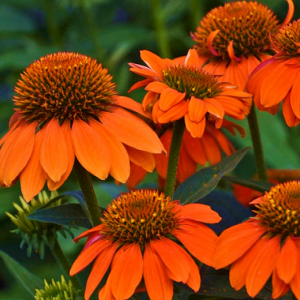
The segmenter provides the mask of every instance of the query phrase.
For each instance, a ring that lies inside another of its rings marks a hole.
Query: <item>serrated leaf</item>
[[[237,177],[227,176],[223,176],[222,179],[234,183],[256,190],[262,192],[270,190],[270,188],[275,184],[269,183],[271,182],[256,180],[239,178]]]
[[[27,217],[30,219],[45,222],[55,223],[56,224],[70,226],[77,226],[91,229],[92,225],[89,220],[86,216],[80,204],[68,203],[69,204],[64,204],[57,206],[49,208],[36,210],[36,211]]]
[[[35,289],[44,289],[44,285],[43,280],[38,277],[30,272],[24,267],[4,252],[0,250],[0,256],[3,260],[7,268],[11,273],[14,277],[30,295],[33,299],[35,295]]]
[[[178,187],[175,192],[173,198],[179,200],[184,204],[194,202],[200,199],[206,195],[212,190],[214,189],[223,175],[233,170],[251,147],[247,147],[237,151],[233,154],[231,156],[225,157],[219,163],[209,167],[201,169],[191,176]]]

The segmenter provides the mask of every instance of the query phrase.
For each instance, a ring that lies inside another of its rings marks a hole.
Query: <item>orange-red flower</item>
[[[177,173],[177,179],[179,183],[182,182],[196,172],[198,163],[199,164],[204,167],[208,162],[212,165],[221,161],[223,151],[226,155],[230,155],[235,151],[233,145],[223,132],[219,129],[216,129],[211,122],[207,122],[205,130],[202,138],[193,138],[189,132],[185,129],[180,152]],[[127,187],[130,189],[134,188],[147,174],[146,170],[131,162],[131,172],[127,182]],[[161,154],[154,154],[156,169],[159,175],[159,183],[163,185],[166,178],[168,161],[168,156]],[[228,120],[224,120],[222,127],[228,130],[231,134],[236,135],[235,129],[244,137],[245,133],[244,129],[240,126]],[[171,126],[160,137],[161,141],[168,154],[170,147],[173,130]]]
[[[300,217],[300,181],[291,181],[272,187],[268,193],[252,202],[255,206],[257,215],[243,223],[234,226],[226,230],[220,235],[214,260],[214,267],[218,269],[232,264],[230,271],[230,283],[234,289],[239,290],[245,285],[248,293],[251,297],[255,297],[265,284],[271,275],[273,288],[272,293],[272,298],[276,299],[284,295],[287,291],[291,289],[295,296],[300,300],[300,227],[299,223]]]
[[[190,49],[184,63],[180,63],[176,60],[163,59],[152,53],[145,50],[141,51],[141,57],[148,67],[136,64],[130,63],[131,71],[147,78],[133,85],[130,91],[141,87],[146,86],[147,93],[143,100],[142,104],[145,110],[152,111],[153,122],[162,124],[175,121],[184,117],[186,127],[192,137],[202,138],[205,129],[207,120],[212,120],[216,121],[216,127],[220,129],[225,115],[238,119],[243,119],[248,111],[251,104],[251,95],[238,90],[229,83],[225,83],[219,82],[217,76],[214,76],[202,70],[197,53],[195,49]]]
[[[15,90],[17,94],[13,99],[16,113],[12,116],[9,131],[0,141],[0,186],[8,188],[20,177],[22,195],[28,201],[41,191],[47,179],[49,189],[54,190],[60,187],[69,175],[73,167],[75,157],[86,170],[101,179],[105,179],[110,174],[119,181],[126,182],[130,172],[130,161],[136,159],[140,152],[145,153],[143,167],[153,160],[153,153],[160,153],[163,149],[161,142],[152,129],[139,118],[125,109],[134,111],[142,115],[146,116],[141,106],[130,98],[118,96],[112,78],[102,66],[87,56],[73,53],[58,53],[43,57],[30,65],[22,75]]]
[[[295,180],[296,180],[300,179],[300,170],[292,170],[272,169],[268,169],[267,172],[267,177],[269,182],[275,184],[282,183],[286,181]],[[263,195],[263,193],[256,190],[254,190],[248,187],[242,186],[238,184],[233,184],[233,193],[235,197],[238,201],[239,202],[245,206],[249,206],[250,202],[255,199]],[[253,179],[258,179],[256,175]]]
[[[183,282],[195,291],[199,290],[201,282],[199,270],[192,257],[193,256],[207,265],[212,265],[215,248],[218,238],[212,230],[201,222],[216,223],[220,221],[219,215],[208,206],[201,204],[190,204],[183,206],[177,201],[171,201],[171,197],[165,197],[163,193],[147,190],[139,190],[129,193],[125,193],[120,196],[109,205],[102,220],[102,224],[86,231],[76,238],[75,242],[84,237],[88,237],[84,248],[74,263],[70,271],[71,276],[78,273],[95,259],[93,267],[87,281],[85,292],[85,299],[89,299],[110,267],[109,275],[105,285],[99,292],[99,300],[123,300],[131,297],[140,283],[144,284],[150,299],[154,300],[158,299],[171,300],[173,295],[173,285],[172,281]]]
[[[300,69],[300,18],[298,20],[282,27],[278,33],[272,38],[274,47],[278,53],[272,58],[266,61],[258,67],[251,76],[247,85],[247,89],[253,93],[256,106],[261,110],[266,110],[274,115],[278,110],[280,103],[283,102],[282,111],[283,109],[283,115],[288,126],[291,127],[298,125],[300,122],[300,101],[299,97],[300,81],[299,71]]]
[[[213,9],[201,20],[196,32],[192,36],[196,43],[195,47],[201,60],[205,65],[203,68],[213,74],[220,75],[220,80],[233,83],[237,85],[243,91],[248,78],[252,71],[263,61],[270,57],[268,53],[272,48],[269,39],[269,34],[277,31],[279,22],[273,12],[264,5],[253,1],[234,1]],[[294,10],[294,6],[292,0],[287,0],[289,5],[289,11],[282,25],[287,24],[291,20]]]

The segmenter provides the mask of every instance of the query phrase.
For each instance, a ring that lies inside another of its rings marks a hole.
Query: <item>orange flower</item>
[[[275,184],[282,183],[286,181],[295,180],[300,179],[300,170],[292,170],[272,169],[268,169],[267,172],[267,177],[269,182]],[[243,205],[248,207],[251,201],[263,195],[263,193],[252,189],[248,187],[242,186],[238,184],[233,184],[233,192],[234,196],[237,200],[237,201]],[[254,179],[258,179],[257,176],[254,176]]]
[[[207,205],[199,204],[180,205],[178,201],[171,201],[170,197],[165,198],[164,194],[148,190],[138,190],[130,193],[125,193],[120,196],[109,205],[102,220],[102,224],[84,232],[75,239],[76,242],[83,237],[88,237],[84,248],[74,263],[70,271],[71,276],[79,272],[96,259],[87,281],[85,292],[85,299],[89,299],[110,267],[110,272],[105,285],[99,292],[99,299],[104,300],[112,299],[121,300],[130,298],[142,281],[151,300],[162,299],[171,300],[173,295],[173,285],[172,281],[183,282],[195,291],[199,290],[201,282],[199,270],[191,255],[207,265],[212,264],[217,238],[216,234],[208,227],[202,223],[217,223],[222,218]]]
[[[215,75],[221,75],[220,80],[238,85],[238,86],[243,91],[248,78],[252,71],[263,61],[272,56],[266,53],[272,49],[269,39],[269,34],[277,31],[279,22],[273,12],[263,5],[254,1],[234,1],[213,9],[201,20],[196,32],[192,36],[196,43],[195,47],[204,65],[204,69]],[[291,20],[294,10],[294,6],[292,0],[287,0],[289,5],[289,11],[282,25],[287,24]]]
[[[216,121],[216,127],[220,128],[222,124],[224,116],[227,115],[236,119],[243,119],[251,104],[251,95],[242,91],[238,91],[235,87],[228,83],[222,83],[218,81],[217,77],[201,70],[201,67],[196,50],[190,49],[184,63],[179,63],[175,60],[163,59],[150,52],[145,50],[141,51],[141,57],[148,67],[136,64],[130,63],[131,71],[147,78],[133,85],[130,91],[146,85],[147,93],[143,100],[143,107],[152,111],[153,122],[162,124],[175,121],[184,117],[186,126],[192,137],[202,138],[205,129],[207,120],[212,120]]]
[[[298,125],[300,122],[300,102],[299,97],[300,81],[299,77],[300,57],[300,19],[284,26],[280,29],[279,33],[275,35],[273,43],[278,53],[272,58],[266,61],[255,70],[251,76],[247,85],[247,89],[253,93],[256,106],[261,110],[266,110],[274,115],[277,112],[280,104],[283,100],[283,115],[288,126],[291,127]]]
[[[0,186],[8,188],[20,177],[22,194],[27,202],[41,191],[47,179],[49,189],[54,190],[60,187],[68,177],[73,167],[75,157],[86,170],[101,179],[105,179],[110,174],[119,181],[126,182],[130,172],[130,161],[135,158],[137,152],[145,152],[151,161],[153,153],[159,153],[164,149],[155,132],[139,118],[125,109],[131,110],[146,116],[141,106],[130,98],[117,96],[112,78],[102,66],[87,56],[73,53],[58,53],[43,57],[30,65],[22,75],[15,90],[17,94],[14,98],[16,113],[12,116],[9,131],[0,141]]]
[[[291,289],[295,296],[300,300],[300,228],[299,224],[300,214],[300,181],[290,181],[273,187],[263,196],[250,203],[255,205],[257,215],[243,223],[234,226],[226,230],[220,235],[214,260],[214,267],[218,269],[232,264],[230,271],[230,283],[234,289],[239,290],[245,285],[248,293],[251,297],[255,297],[263,287],[271,275],[273,288],[272,294],[272,298],[279,298]]]
[[[208,162],[212,165],[221,161],[222,155],[222,150],[226,155],[230,155],[235,151],[233,145],[223,132],[219,129],[216,129],[211,122],[207,122],[205,130],[202,138],[193,138],[190,133],[186,130],[184,132],[182,144],[180,152],[177,174],[177,179],[179,183],[182,182],[196,172],[197,168],[197,163],[204,167]],[[132,189],[146,176],[147,172],[137,165],[131,162],[131,171],[127,183],[127,188]],[[159,182],[163,185],[166,178],[168,160],[168,156],[161,154],[154,154],[156,169],[159,175]],[[236,135],[235,129],[239,132],[243,138],[245,136],[245,132],[242,127],[228,120],[224,120],[222,128],[224,128],[234,135]],[[168,154],[170,149],[172,134],[172,127],[170,127],[159,137]]]

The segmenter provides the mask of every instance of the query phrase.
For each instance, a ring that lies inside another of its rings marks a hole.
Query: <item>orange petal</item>
[[[218,52],[214,49],[212,45],[213,43],[213,41],[216,36],[220,31],[221,30],[217,30],[210,32],[210,33],[207,38],[207,46],[211,53],[216,56],[219,56]]]
[[[74,262],[70,270],[70,275],[72,276],[82,271],[87,266],[105,249],[110,246],[111,246],[112,242],[106,239],[102,239],[102,240],[97,241],[82,251]]]
[[[161,82],[154,81],[154,82],[149,83],[145,89],[145,90],[154,92],[160,94],[165,90],[170,88],[169,86]]]
[[[207,108],[204,101],[193,96],[192,95],[190,102],[189,100],[188,110],[189,118],[192,122],[199,123],[204,117],[207,112]]]
[[[35,123],[32,123],[28,125],[21,125],[14,130],[6,139],[0,151],[0,182],[3,182],[6,187],[11,186],[16,178],[24,168],[28,162],[32,154],[33,149],[34,145],[35,135]]]
[[[279,278],[285,282],[287,284],[291,281],[296,272],[296,269],[298,265],[298,250],[295,243],[292,238],[288,236],[285,241],[278,256],[277,262],[276,263],[276,267],[278,274]]]
[[[280,236],[276,236],[268,240],[264,238],[265,242],[260,248],[259,252],[253,259],[252,263],[249,268],[246,277],[246,288],[247,292],[251,297],[255,297],[258,293],[263,287],[269,278],[275,268],[276,260],[280,250]]]
[[[272,281],[272,298],[275,299],[276,299],[282,296],[286,293],[287,293],[289,289],[289,285],[285,283],[285,282],[280,279],[277,273],[276,268],[273,272]]]
[[[289,92],[283,101],[282,109],[283,111],[283,115],[287,125],[290,127],[292,127],[296,126],[300,123],[300,119],[296,116],[292,108],[290,98],[290,93],[292,92]]]
[[[221,162],[221,153],[218,145],[215,140],[208,132],[204,132],[204,134],[202,138],[202,143],[203,143],[207,159],[208,159],[211,165],[218,163],[220,160]]]
[[[170,109],[172,107],[184,100],[186,94],[185,93],[181,93],[173,89],[169,88],[170,89],[164,89],[161,94],[159,100],[159,106],[161,110],[166,111]]]
[[[207,111],[208,112],[218,118],[223,118],[225,113],[225,111],[222,105],[217,100],[210,98],[206,98],[208,99],[204,99],[205,104]]]
[[[151,153],[139,150],[136,149],[129,146],[126,146],[126,149],[128,153],[130,161],[139,166],[140,166],[148,172],[152,172],[155,166],[155,162],[154,155]]]
[[[105,143],[110,152],[111,162],[111,168],[109,173],[117,180],[123,183],[128,179],[130,172],[130,168],[129,157],[127,152],[124,146],[114,134],[108,130],[99,122],[92,118],[89,121],[90,125],[101,138]]]
[[[76,243],[78,243],[80,239],[81,239],[88,236],[93,233],[97,232],[98,231],[100,235],[100,232],[103,226],[103,224],[99,224],[101,225],[98,225],[92,228],[85,231],[75,238],[72,240]]]
[[[139,114],[150,119],[151,119],[151,113],[149,112],[145,112],[141,104],[128,97],[122,96],[115,96],[114,99],[116,101],[115,104],[122,107],[138,113]]]
[[[175,121],[182,118],[187,112],[188,110],[188,102],[186,101],[182,101],[177,104],[173,106],[168,110],[162,114],[160,115],[158,115],[158,122],[162,123],[166,123]]]
[[[75,154],[78,160],[83,167],[89,172],[99,178],[103,180],[107,178],[109,172],[111,167],[111,159],[109,151],[106,145],[104,140],[86,123],[82,120],[78,118],[73,121],[72,130],[72,138]]]
[[[99,292],[98,295],[98,299],[105,300],[116,300],[112,293],[111,282],[111,276],[109,275],[105,285],[103,287]]]
[[[173,231],[173,235],[179,240],[180,240],[192,255],[202,262],[212,267],[218,239],[217,235],[207,226],[201,223],[193,221],[188,220],[184,220],[182,224],[177,229]]]
[[[201,222],[212,224],[220,222],[222,218],[220,217],[218,213],[211,209],[210,205],[192,203],[191,204],[183,205],[178,204],[174,206],[173,210],[175,211],[177,216],[180,218],[188,219]]]
[[[97,254],[98,257],[96,259],[94,263],[86,284],[85,293],[84,295],[85,299],[89,299],[103,278],[110,265],[114,255],[117,250],[117,246],[115,242],[107,247]],[[94,245],[92,245],[86,250],[84,251],[88,251],[87,250]]]
[[[152,251],[149,245],[145,244],[144,261],[144,271],[143,271],[145,283],[148,295],[149,295],[150,299],[157,300],[162,299],[171,300],[173,295],[173,283],[171,279],[167,275],[165,268],[165,266],[158,255]]]
[[[21,127],[22,125],[21,126],[21,121],[20,120],[16,121],[10,128],[9,126],[9,130],[0,140],[0,147],[7,139],[14,131],[17,127]],[[11,117],[12,119],[13,117],[16,113]]]
[[[190,261],[191,257],[187,253],[187,252],[174,242],[164,237],[160,237],[162,238],[158,240],[151,240],[150,243],[151,248],[161,259],[167,268],[167,272],[170,278],[176,281],[186,283],[189,277],[190,272],[191,268],[190,265]]]
[[[289,23],[290,23],[290,22],[293,17],[295,8],[294,10],[294,4],[292,0],[287,0],[288,4],[289,7],[288,12],[283,22],[280,27],[281,27]]]
[[[103,112],[100,119],[102,123],[106,128],[117,136],[121,142],[134,148],[152,153],[161,153],[164,149],[158,137],[154,131],[146,124],[140,119],[132,114],[126,113],[120,108],[114,110],[113,113]]]
[[[161,78],[161,76],[154,71],[149,69],[145,67],[145,68],[141,69],[143,68],[130,68],[130,71],[141,76],[148,78],[150,77],[151,78]]]
[[[290,94],[290,101],[291,107],[294,113],[299,120],[300,116],[300,99],[299,92],[300,80],[299,76],[295,78]]]
[[[240,62],[236,60],[231,60],[228,66],[227,67],[225,75],[222,77],[222,81],[229,82],[237,86],[240,91],[243,91],[245,87],[247,79],[250,74],[248,74],[248,66],[247,59],[242,59]]]
[[[185,61],[185,65],[190,65],[199,66],[199,57],[197,52],[196,49],[189,49],[189,50],[186,57]]]
[[[68,163],[68,153],[65,138],[57,119],[52,118],[49,123],[45,125],[44,137],[42,141],[40,152],[40,161],[42,166],[44,170],[51,179],[55,182],[59,181],[64,173],[67,171]]]
[[[132,92],[132,91],[144,86],[145,86],[151,82],[153,80],[149,78],[146,79],[142,80],[137,82],[131,86],[131,87],[128,91],[128,93]]]
[[[158,96],[157,95],[155,92],[152,92],[150,91],[146,93],[145,97],[144,97],[142,102],[142,106],[144,110],[147,110],[148,106],[156,99],[154,98]]]
[[[220,235],[214,260],[214,267],[217,269],[223,268],[229,265],[243,255],[265,232],[265,228],[257,224],[257,221],[251,220],[231,227],[222,232],[222,234]]]
[[[299,243],[298,246],[298,264],[296,269],[296,273],[290,283],[290,287],[293,293],[296,297],[298,299],[300,299],[300,267],[299,269],[300,263],[300,254]]]
[[[205,117],[198,123],[196,123],[190,120],[190,118],[188,114],[186,114],[185,117],[185,122],[187,130],[189,131],[192,137],[197,138],[201,138],[203,135],[206,123],[206,121]]]
[[[147,50],[141,50],[140,53],[141,59],[146,63],[148,67],[156,71],[156,73],[161,74],[163,67],[164,69],[165,64],[164,60],[155,54]]]
[[[61,126],[62,132],[63,132],[66,144],[68,156],[68,163],[66,172],[62,175],[61,179],[57,182],[55,182],[49,178],[48,179],[47,184],[50,191],[52,191],[58,189],[65,181],[69,176],[73,168],[75,159],[75,155],[72,142],[71,131],[70,122],[66,119],[63,124]]]
[[[133,163],[130,163],[130,175],[126,183],[128,190],[132,190],[133,189],[143,180],[147,173],[143,168]]]
[[[189,155],[186,148],[185,144],[182,144],[181,146],[179,158],[177,173],[177,179],[181,182],[182,182],[196,172],[196,162],[193,161],[193,160]]]
[[[194,292],[198,292],[200,288],[201,283],[201,279],[198,266],[196,264],[192,259],[193,263],[190,264],[191,270],[189,276],[189,277],[186,283]]]
[[[20,175],[20,181],[22,194],[24,198],[27,202],[29,201],[42,190],[45,184],[47,176],[42,167],[40,161],[40,150],[42,141],[44,136],[45,128],[42,128],[36,135],[34,143],[34,147],[30,158],[26,166],[23,170]]]
[[[139,244],[130,244],[127,248],[123,247],[119,249],[117,253],[118,255],[114,260],[112,266],[110,275],[111,277],[111,286],[112,292],[114,296],[117,300],[122,299],[127,299],[131,297],[135,291],[136,288],[139,284],[142,278],[143,268],[143,261],[142,254],[140,249]]]

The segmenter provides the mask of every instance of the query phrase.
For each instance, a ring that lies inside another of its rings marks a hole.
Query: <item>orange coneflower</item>
[[[202,138],[206,126],[207,120],[212,120],[216,121],[216,127],[220,129],[225,115],[238,119],[243,119],[251,104],[251,95],[245,92],[239,91],[232,84],[218,81],[218,77],[201,70],[201,65],[197,53],[195,49],[190,49],[184,63],[180,63],[176,60],[163,59],[152,53],[145,50],[141,51],[141,57],[148,67],[132,63],[130,63],[131,71],[147,78],[133,85],[130,91],[146,85],[147,93],[143,100],[142,104],[145,110],[152,110],[152,117],[154,122],[162,124],[175,121],[184,117],[186,127],[192,137]]]
[[[220,80],[230,82],[237,85],[243,91],[247,80],[252,71],[263,61],[270,57],[270,51],[272,47],[269,40],[269,34],[277,31],[279,21],[272,11],[266,6],[255,1],[234,1],[213,9],[201,20],[196,32],[192,36],[196,43],[195,47],[201,60],[205,64],[204,69],[216,75],[220,75]],[[294,11],[293,0],[287,0],[289,5],[289,10],[285,20],[281,26],[290,22]]]
[[[172,281],[183,282],[196,292],[200,289],[201,280],[198,267],[191,256],[195,257],[202,262],[208,265],[212,264],[215,248],[218,238],[212,230],[201,222],[216,223],[220,221],[220,216],[207,205],[199,204],[190,204],[183,206],[177,201],[171,201],[171,197],[166,197],[156,191],[144,190],[138,190],[134,192],[122,194],[108,206],[100,225],[84,232],[74,240],[77,241],[84,237],[88,237],[84,248],[74,263],[70,271],[71,276],[79,272],[96,259],[87,281],[85,292],[85,299],[89,299],[110,267],[109,275],[105,285],[99,292],[99,300],[122,300],[130,298],[140,284],[144,284],[148,294],[151,300],[160,299],[171,300],[173,295],[173,285]]]
[[[234,289],[239,290],[245,285],[248,293],[251,297],[255,297],[265,284],[271,275],[273,288],[272,294],[272,298],[279,298],[291,289],[295,296],[300,300],[300,227],[299,223],[300,217],[300,181],[290,181],[273,187],[263,196],[251,202],[256,206],[256,216],[241,224],[236,225],[226,230],[220,235],[214,260],[214,267],[218,269],[232,264],[230,271],[230,283]]]
[[[185,129],[180,152],[177,173],[177,179],[180,184],[182,182],[197,171],[197,165],[205,166],[208,162],[212,165],[221,161],[223,151],[226,155],[230,155],[235,151],[233,145],[223,132],[219,129],[216,129],[212,123],[208,121],[202,138],[193,138],[189,132]],[[130,189],[134,188],[147,174],[146,170],[132,163],[130,175],[127,182],[127,187]],[[168,161],[168,156],[161,154],[154,154],[156,169],[159,175],[159,183],[163,183],[166,178]],[[231,134],[236,135],[235,129],[239,132],[242,137],[246,136],[243,128],[233,122],[226,120],[224,120],[222,127],[228,130]],[[170,126],[160,137],[161,141],[168,154],[170,147],[173,130]]]
[[[150,157],[154,153],[161,153],[163,146],[154,131],[139,118],[125,109],[134,111],[142,115],[146,115],[140,105],[129,98],[118,96],[112,78],[100,64],[85,55],[65,52],[45,56],[31,64],[22,75],[15,90],[17,94],[13,99],[16,107],[10,123],[10,130],[0,141],[0,186],[9,187],[20,177],[21,187],[24,198],[28,201],[41,191],[46,181],[50,190],[54,190],[60,187],[70,174],[76,157],[82,166],[88,171],[99,178],[104,179],[110,174],[119,181],[126,182],[130,172],[130,162],[139,151],[146,152]]]
[[[278,33],[272,38],[274,47],[278,53],[272,58],[266,61],[255,70],[251,76],[247,85],[247,89],[253,93],[256,106],[261,110],[266,110],[274,114],[277,112],[281,101],[283,101],[283,115],[288,126],[291,127],[298,125],[300,122],[300,102],[299,98],[300,80],[300,68],[300,18],[298,20],[282,27]]]

